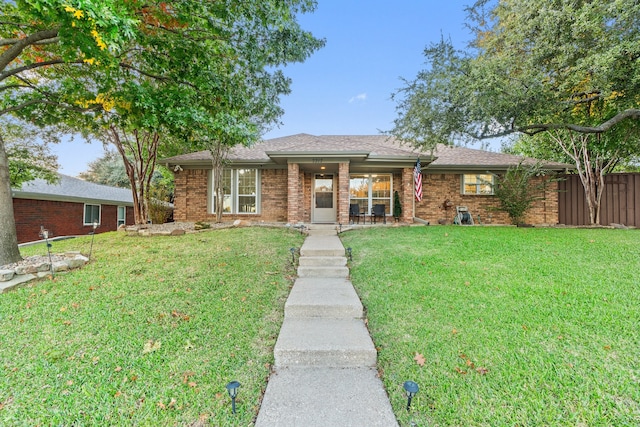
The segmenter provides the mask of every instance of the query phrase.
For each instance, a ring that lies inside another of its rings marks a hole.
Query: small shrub
[[[557,181],[557,178],[550,178],[539,181],[535,181],[535,179],[549,174],[548,170],[544,169],[540,163],[532,165],[526,165],[521,162],[516,166],[509,168],[503,176],[496,176],[494,187],[494,193],[499,201],[499,206],[495,209],[506,212],[514,225],[522,224],[526,213],[531,207],[535,201],[544,199],[545,190],[548,183],[552,181]]]
[[[395,218],[399,218],[402,214],[402,207],[399,196],[398,191],[394,191],[394,198],[393,215]]]

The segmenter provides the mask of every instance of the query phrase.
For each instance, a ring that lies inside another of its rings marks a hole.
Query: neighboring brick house
[[[476,221],[479,214],[482,223],[508,224],[507,214],[492,209],[499,203],[484,180],[493,180],[493,173],[499,174],[522,161],[521,157],[466,148],[440,146],[433,153],[421,152],[388,136],[319,136],[299,134],[291,136],[266,140],[250,147],[236,146],[229,153],[228,164],[223,173],[224,201],[223,220],[243,219],[256,222],[319,223],[349,223],[349,205],[357,203],[369,220],[373,205],[384,204],[387,217],[392,215],[395,190],[399,193],[402,210],[401,222],[410,223],[416,218],[435,223],[442,219],[450,222],[454,218],[456,206],[466,205]],[[211,158],[207,150],[160,160],[175,172],[174,220],[179,221],[212,221],[215,217]],[[536,203],[525,219],[532,224],[556,224],[558,219],[557,184],[550,183],[544,199]],[[421,160],[423,180],[423,201],[415,202],[413,169],[418,156]],[[568,165],[548,162],[549,169],[565,171]]]
[[[100,226],[96,229],[97,233],[117,230],[118,226],[122,224],[130,225],[134,223],[132,196],[131,190],[100,185],[61,174],[58,183],[50,184],[40,178],[23,184],[21,189],[12,191],[14,213],[18,242],[22,243],[41,239],[39,234],[41,226],[48,230],[51,237],[78,235],[86,235],[93,230],[93,222],[97,221]]]

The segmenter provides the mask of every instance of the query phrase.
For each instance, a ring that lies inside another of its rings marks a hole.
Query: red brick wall
[[[84,216],[84,203],[39,200],[14,198],[13,203],[18,243],[40,240],[39,232],[41,226],[48,230],[50,237],[81,235],[86,235],[93,230],[91,226],[83,226]],[[101,204],[101,224],[95,232],[99,233],[117,230],[117,205],[111,205]],[[126,222],[129,226],[134,223],[133,207],[127,207]]]
[[[475,221],[478,222],[478,215],[480,215],[480,221],[484,224],[510,224],[510,219],[505,212],[493,210],[498,206],[498,201],[495,196],[471,195],[461,195],[461,174],[423,174],[423,201],[416,204],[416,217],[429,221],[433,224],[437,223],[440,218],[451,222],[454,218],[456,206],[467,206]],[[525,217],[525,222],[532,224],[556,224],[558,219],[557,188],[557,183],[550,183],[545,200],[536,201]],[[446,199],[451,201],[452,207],[447,210],[443,209],[443,204]]]

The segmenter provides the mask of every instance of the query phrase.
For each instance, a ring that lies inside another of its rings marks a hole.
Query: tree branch
[[[61,38],[57,37],[54,37],[49,39],[38,41],[34,43],[31,44],[35,45],[39,45],[54,44],[59,42]],[[13,38],[11,39],[0,39],[0,46],[4,46],[13,45],[24,39],[20,38]]]
[[[58,35],[58,29],[49,29],[47,30],[42,30],[28,36],[14,44],[0,55],[0,70],[4,71],[7,66],[21,54],[23,50],[29,46],[44,40],[55,39]]]
[[[66,62],[60,59],[55,59],[57,60],[52,60],[48,61],[38,62],[21,67],[15,68],[4,72],[0,74],[0,81],[1,81],[13,75],[19,74],[19,73],[33,69],[53,65],[64,64]],[[74,62],[68,62],[69,63],[82,63],[79,61]]]
[[[97,106],[85,108],[79,107],[74,106],[58,102],[45,99],[31,99],[33,100],[26,101],[20,104],[0,110],[0,116],[12,112],[20,110],[20,109],[39,104],[55,106],[68,110],[82,113],[97,110],[101,108],[101,106]]]

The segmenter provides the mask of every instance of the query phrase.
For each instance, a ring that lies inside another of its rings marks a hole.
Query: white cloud
[[[351,103],[361,102],[365,102],[367,98],[367,94],[366,93],[362,93],[352,97],[348,102]]]

